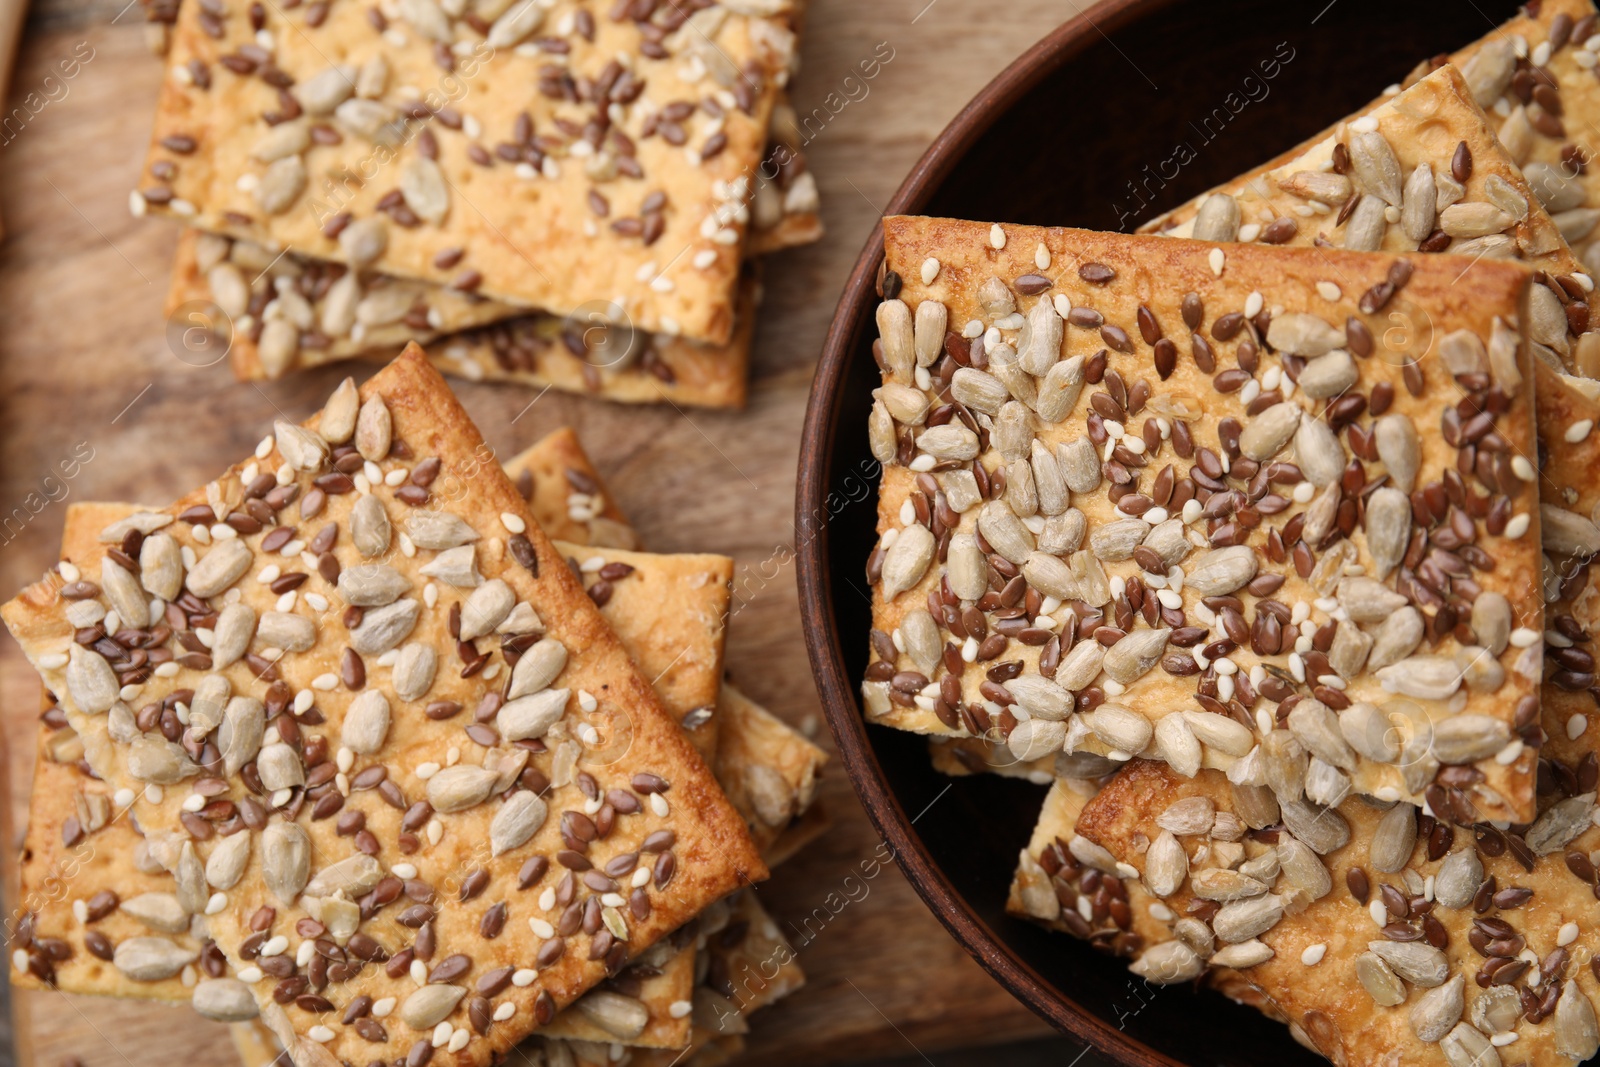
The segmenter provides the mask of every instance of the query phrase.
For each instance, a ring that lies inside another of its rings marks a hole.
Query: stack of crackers
[[[930,735],[936,765],[952,774],[1004,773],[1050,784],[1039,821],[1015,871],[1011,911],[1121,956],[1149,984],[1204,982],[1288,1025],[1296,1040],[1338,1064],[1559,1065],[1600,1052],[1599,703],[1594,638],[1600,623],[1600,337],[1590,311],[1600,257],[1600,171],[1592,135],[1600,116],[1600,21],[1588,0],[1545,0],[1456,55],[1439,57],[1335,127],[1129,235],[908,217],[886,219],[870,448],[882,464],[870,663],[861,686],[868,721]]]
[[[307,423],[275,422],[252,455],[171,506],[78,503],[69,510],[60,564],[0,610],[46,687],[11,963],[16,986],[191,1003],[203,1017],[233,1023],[245,1063],[486,1065],[518,1052],[544,1064],[716,1064],[738,1052],[752,1011],[795,990],[804,975],[753,886],[826,826],[814,796],[825,753],[727,682],[723,654],[733,563],[724,555],[647,553],[571,431],[554,432],[502,467],[418,345],[359,386],[349,378]]]
[[[166,312],[180,357],[199,364],[227,359],[241,380],[272,379],[305,367],[362,356],[387,360],[415,341],[441,370],[471,379],[571,390],[621,401],[735,407],[743,405],[759,282],[758,256],[819,238],[818,193],[784,89],[796,63],[800,8],[789,0],[703,0],[681,5],[639,0],[385,0],[376,4],[164,2],[146,5],[167,63],[149,156],[129,203],[135,215],[160,214],[184,223]]]

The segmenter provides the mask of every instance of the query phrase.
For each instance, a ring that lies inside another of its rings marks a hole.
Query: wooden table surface
[[[159,504],[212,477],[230,459],[247,453],[279,412],[298,420],[315,408],[348,369],[339,367],[269,385],[239,384],[222,366],[190,367],[169,350],[160,312],[177,231],[162,221],[131,218],[126,195],[138,179],[161,69],[143,44],[140,8],[131,0],[36,0],[17,61],[9,106],[33,92],[48,102],[23,125],[0,133],[0,207],[9,229],[0,258],[0,595],[10,596],[54,560],[67,500],[114,499]],[[739,612],[731,630],[727,661],[743,688],[794,723],[821,722],[801,637],[794,583],[792,505],[799,433],[814,362],[843,279],[890,194],[931,139],[983,84],[1047,30],[1073,14],[1076,4],[1014,0],[997,19],[992,0],[812,0],[794,99],[800,113],[827,116],[807,149],[823,195],[826,239],[770,261],[757,336],[750,406],[735,414],[623,408],[551,393],[535,401],[533,393],[457,383],[460,394],[492,445],[508,456],[557,425],[574,425],[652,549],[726,552],[738,560]],[[988,978],[943,931],[892,865],[871,882],[844,883],[879,843],[837,767],[822,790],[837,826],[760,890],[779,920],[796,925],[838,896],[856,897],[799,950],[809,986],[755,1021],[748,1062],[779,1065],[919,1053],[1040,1036],[1047,1027]],[[17,1033],[43,1066],[77,1054],[88,1066],[161,1064],[203,1028],[215,1032],[193,1064],[235,1064],[222,1031],[187,1012],[52,994],[17,997]],[[9,637],[0,640],[0,682],[14,819],[22,825],[39,684]],[[57,464],[85,446],[94,454],[68,481]],[[52,78],[59,60],[76,55],[82,66],[71,81]],[[873,81],[859,79],[857,63],[891,54]]]

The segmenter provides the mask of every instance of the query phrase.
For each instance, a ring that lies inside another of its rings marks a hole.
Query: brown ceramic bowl
[[[893,197],[888,212],[1128,231],[1145,219],[1279,153],[1359,107],[1425,57],[1459,47],[1514,13],[1513,2],[1443,0],[1105,0],[1041,40],[982,91],[934,142]],[[950,780],[930,768],[924,737],[863,724],[857,689],[867,660],[870,600],[863,567],[875,540],[876,470],[865,435],[871,391],[880,381],[870,350],[883,235],[870,238],[850,276],[826,339],[804,428],[797,494],[799,581],[806,640],[818,686],[846,767],[870,816],[925,902],[972,955],[1013,993],[1054,1024],[1129,1065],[1306,1065],[1326,1062],[1295,1045],[1284,1028],[1205,990],[1150,988],[1086,945],[1004,915],[1011,872],[1036,820],[1044,787],[988,775]],[[1270,80],[1260,64],[1276,59]]]

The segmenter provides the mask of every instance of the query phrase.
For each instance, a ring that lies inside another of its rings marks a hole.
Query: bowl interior
[[[889,212],[1121,231],[1279,153],[1360,106],[1424,58],[1471,42],[1516,12],[1513,2],[1315,0],[1311,3],[1115,0],[1091,10],[1018,61],[1001,79],[948,129],[900,189]],[[1002,909],[1011,873],[1037,815],[1044,787],[988,776],[948,779],[931,770],[923,737],[863,725],[855,693],[867,660],[870,598],[862,569],[875,539],[875,466],[866,442],[867,410],[879,377],[871,356],[873,283],[882,237],[873,237],[844,294],[813,393],[798,504],[814,535],[801,553],[808,636],[820,687],[856,788],[926,900],[975,956],[1039,1012],[1125,1062],[1287,1066],[1326,1062],[1294,1044],[1285,1029],[1210,992],[1150,987],[1082,943],[1007,917]]]

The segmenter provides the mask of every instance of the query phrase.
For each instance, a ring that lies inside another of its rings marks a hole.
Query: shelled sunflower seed
[[[62,704],[119,811],[138,801],[151,856],[182,879],[186,855],[203,864],[238,833],[256,839],[239,882],[207,901],[207,929],[255,991],[264,1018],[298,1057],[406,1055],[434,1043],[482,1063],[737,882],[736,870],[763,871],[734,813],[714,788],[695,798],[672,790],[676,783],[712,779],[677,725],[648,691],[504,476],[482,459],[476,434],[419,352],[409,352],[365,387],[352,417],[342,394],[310,429],[280,423],[253,459],[149,522],[116,524],[99,553],[125,570],[151,535],[181,542],[187,582],[208,558],[226,559],[207,580],[213,601],[191,590],[151,607],[149,628],[123,626],[114,605],[85,627],[68,617],[99,598],[101,559],[93,552],[7,606],[6,617]],[[360,713],[360,736],[384,734],[376,754],[362,757],[341,736],[354,708],[389,688],[384,677],[408,640],[443,649],[431,686],[381,730]],[[502,707],[560,686],[572,694],[565,711],[538,736],[507,744],[495,724]],[[392,521],[394,546],[381,565],[359,557],[342,532],[355,500],[379,495]],[[681,887],[670,901],[659,892],[677,873],[677,850],[710,831],[735,848],[708,868],[722,889]],[[511,587],[516,603],[490,638],[458,641],[465,604],[494,581]],[[409,586],[380,605],[341,604],[339,577],[374,564],[393,568]],[[226,607],[243,610],[256,637],[238,661],[219,671],[208,642]],[[304,653],[263,645],[258,622],[274,612],[310,620],[317,639]],[[467,587],[445,586],[420,572],[435,557],[466,548],[477,556]],[[457,878],[481,866],[490,877],[473,906],[441,908],[438,895]],[[222,677],[230,691],[219,725],[191,716],[205,678]],[[541,640],[568,648],[558,674],[532,670],[524,654]],[[506,814],[527,800],[537,794],[550,815],[536,826]],[[620,714],[636,743],[619,757],[605,746]],[[469,707],[482,736],[453,737]],[[585,617],[593,620],[581,645],[567,635]],[[352,1009],[354,981],[372,1003]],[[108,672],[112,701],[101,707]]]
[[[1528,584],[1539,562],[1530,377],[1515,320],[1523,272],[1486,259],[1467,270],[1422,255],[1402,259],[1009,227],[1005,249],[989,248],[986,226],[942,220],[889,219],[879,352],[885,381],[868,430],[883,464],[878,545],[867,565],[875,586],[873,652],[863,689],[869,720],[929,733],[1009,737],[1026,721],[1027,758],[1059,736],[1063,752],[1162,758],[1189,775],[1207,765],[1295,800],[1335,800],[1348,790],[1420,803],[1429,785],[1472,767],[1474,819],[1532,817],[1542,604]],[[1474,602],[1484,593],[1506,597],[1516,639],[1488,654],[1469,625]],[[1428,340],[1453,356],[1418,361],[1421,341],[1387,335],[1378,316],[1390,309],[1431,318]],[[1435,717],[1458,717],[1446,763],[1429,755]],[[1398,746],[1362,727],[1374,717],[1401,725]],[[1337,273],[1349,291],[1330,301],[1316,284]],[[1449,289],[1464,283],[1484,286],[1468,310]],[[942,265],[930,283],[916,271],[931,257]],[[890,394],[920,392],[921,407],[894,400]]]

